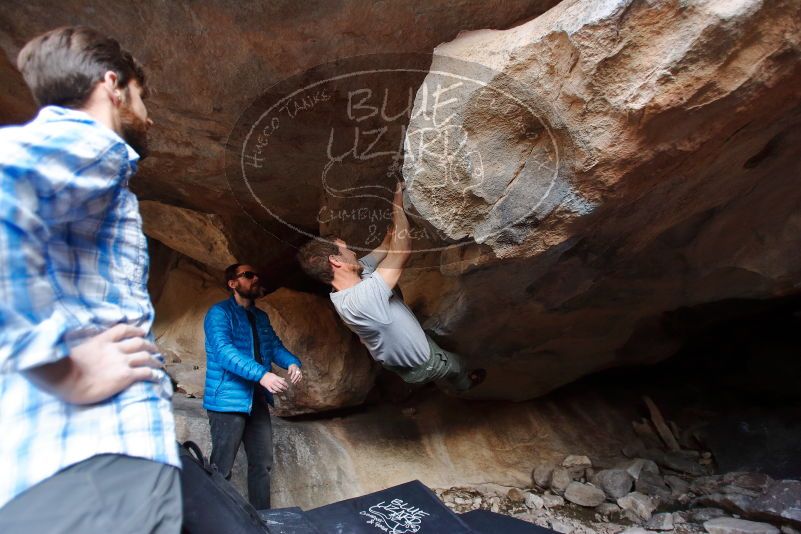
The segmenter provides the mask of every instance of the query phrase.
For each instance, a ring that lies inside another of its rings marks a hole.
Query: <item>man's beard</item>
[[[122,134],[123,139],[139,154],[140,160],[146,158],[149,152],[148,148],[147,131],[148,127],[146,122],[139,117],[131,110],[127,104],[123,103],[120,107],[120,114]]]
[[[244,291],[237,288],[234,289],[235,292],[245,299],[252,300],[258,299],[262,296],[263,290],[261,286],[255,286],[257,287],[252,287],[250,291]]]

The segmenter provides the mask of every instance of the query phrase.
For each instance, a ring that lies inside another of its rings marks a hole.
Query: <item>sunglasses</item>
[[[259,274],[252,271],[243,271],[245,272],[238,273],[235,278],[239,278],[243,277],[249,280],[253,279],[255,277],[259,276]]]

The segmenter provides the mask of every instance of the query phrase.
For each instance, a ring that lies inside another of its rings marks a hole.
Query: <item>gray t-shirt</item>
[[[385,365],[401,367],[415,367],[428,361],[430,354],[430,348],[425,334],[413,313],[398,295],[389,288],[386,283],[375,270],[377,266],[369,262],[366,257],[359,260],[363,268],[362,281],[351,288],[331,293],[330,297],[337,312],[347,326],[358,335],[374,359]]]

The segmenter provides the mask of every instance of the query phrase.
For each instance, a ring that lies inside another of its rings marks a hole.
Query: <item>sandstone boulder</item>
[[[564,492],[572,481],[570,473],[565,467],[558,467],[553,470],[550,485],[551,489],[556,493],[563,494]]]
[[[694,502],[701,505],[721,508],[749,519],[766,520],[801,526],[801,481],[791,480],[771,481],[763,493],[760,493],[763,481],[762,477],[747,477],[756,483],[751,486],[755,490],[748,490],[731,485],[720,488],[729,490],[724,493],[710,493],[699,496]],[[722,478],[719,483],[723,482]]]
[[[709,534],[779,534],[779,529],[769,524],[756,522],[733,518],[716,518],[708,521],[704,523],[704,527]]]
[[[116,36],[145,63],[156,91],[149,105],[157,126],[153,129],[152,152],[131,184],[143,199],[194,212],[192,221],[214,234],[215,250],[204,255],[205,242],[185,242],[158,221],[176,220],[145,213],[151,234],[212,265],[264,252],[283,279],[295,273],[293,244],[327,225],[318,215],[334,203],[319,179],[328,161],[325,142],[311,153],[305,134],[347,129],[351,141],[355,123],[333,122],[330,108],[305,115],[299,134],[278,144],[286,158],[270,161],[261,182],[252,185],[289,219],[290,227],[267,214],[245,188],[233,189],[227,175],[225,143],[242,111],[276,82],[318,64],[373,52],[430,52],[436,43],[435,60],[416,65],[414,104],[390,143],[404,145],[402,169],[415,231],[432,231],[414,245],[418,251],[401,285],[417,313],[451,348],[489,369],[488,381],[469,395],[520,400],[540,395],[591,372],[622,365],[652,363],[673,354],[684,340],[662,319],[708,303],[734,299],[766,299],[789,294],[801,272],[798,201],[801,83],[801,7],[795,0],[720,0],[654,3],[619,0],[455,2],[446,9],[420,1],[365,8],[355,0],[299,8],[284,3],[256,9],[210,3],[190,9],[170,3],[118,6],[90,0],[81,4],[81,22]],[[6,92],[0,98],[2,121],[27,119],[34,109],[10,60],[28,38],[52,27],[75,22],[71,13],[39,0],[0,13],[1,72]],[[347,186],[392,187],[400,160],[390,166],[368,161],[349,176]],[[114,21],[135,19],[148,35]],[[248,220],[259,232],[237,230]],[[444,99],[423,88],[446,90]]]
[[[672,495],[672,490],[665,482],[661,475],[655,474],[648,472],[641,472],[639,477],[635,483],[635,490],[641,493],[666,500],[670,499]]]
[[[635,458],[617,464],[616,468],[625,470],[633,479],[637,480],[642,472],[649,472],[655,474],[659,474],[659,468],[654,461],[640,458]]]
[[[277,396],[275,413],[280,416],[323,411],[361,404],[372,387],[379,368],[356,336],[342,324],[327,297],[282,288],[259,300],[256,304],[269,315],[272,326],[288,350],[302,359],[304,377],[302,383]]]
[[[602,470],[595,474],[593,478],[593,483],[604,490],[607,496],[614,500],[628,494],[631,490],[633,481],[633,477],[626,471],[622,469],[611,469],[607,470]]]
[[[638,492],[633,492],[628,495],[617,499],[617,504],[625,511],[633,515],[633,518],[642,521],[646,521],[650,519],[654,510],[656,509],[656,505],[651,497]]]
[[[666,475],[664,479],[666,483],[671,489],[675,498],[681,495],[686,494],[689,490],[690,484],[685,480],[677,476],[673,475]]]
[[[214,269],[221,271],[237,261],[225,232],[223,222],[218,215],[198,212],[153,201],[141,201],[140,210],[142,215],[145,234],[158,240],[172,249]]]
[[[548,494],[547,493],[542,495],[543,502],[545,508],[553,508],[563,506],[565,503],[564,498],[558,495]]]
[[[526,492],[525,495],[525,505],[530,509],[534,510],[538,510],[543,508],[545,504],[543,498],[538,495],[534,493]]]
[[[565,499],[581,506],[588,507],[596,507],[605,501],[606,497],[602,490],[594,486],[574,481],[569,484],[565,491]]]
[[[550,486],[551,479],[554,469],[554,467],[550,465],[542,465],[534,468],[532,472],[532,480],[533,484],[541,488],[546,489]]]
[[[618,365],[654,362],[675,353],[682,340],[663,326],[665,312],[731,298],[763,298],[789,293],[787,282],[801,276],[801,232],[798,147],[801,140],[801,4],[794,1],[724,0],[695,3],[578,0],[560,3],[540,17],[506,31],[467,32],[436,48],[431,72],[417,93],[403,167],[409,208],[450,247],[435,260],[417,257],[420,266],[436,265],[440,276],[410,278],[405,289],[436,329],[450,336],[457,350],[489,366],[487,382],[474,395],[521,398],[541,394],[585,374]],[[444,75],[461,63],[480,64],[459,80]],[[670,458],[684,472],[703,474],[697,463]],[[489,339],[494,352],[504,355],[497,368],[485,356]],[[435,114],[431,90],[448,89]]]
[[[592,462],[587,456],[581,455],[569,455],[562,461],[562,467],[568,470],[570,477],[574,480],[580,480],[585,477],[585,473],[592,468]]]
[[[283,416],[322,411],[360,404],[373,386],[378,369],[360,342],[339,320],[325,296],[280,289],[257,301],[257,305],[269,315],[272,326],[287,349],[301,358],[303,365],[304,381],[276,398],[275,414]],[[202,396],[202,385],[205,379],[205,336],[203,328],[204,317],[211,305],[229,297],[221,281],[189,262],[182,262],[168,274],[161,296],[156,305],[157,317],[154,329],[158,345],[172,363],[167,366],[173,377],[184,390],[196,396]],[[280,374],[285,372],[274,366],[274,371]]]
[[[648,529],[658,531],[664,531],[673,530],[674,526],[673,517],[671,513],[659,513],[654,515],[646,522],[645,527]]]

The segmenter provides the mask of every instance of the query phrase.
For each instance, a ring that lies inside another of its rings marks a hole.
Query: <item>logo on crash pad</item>
[[[416,533],[421,530],[423,518],[430,515],[430,514],[399,499],[394,499],[390,502],[382,501],[370,507],[366,510],[359,513],[367,520],[367,524],[375,526],[380,531],[392,534],[407,534]]]

